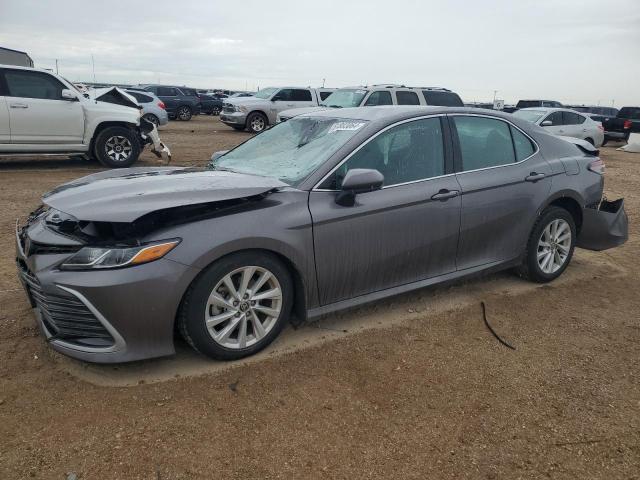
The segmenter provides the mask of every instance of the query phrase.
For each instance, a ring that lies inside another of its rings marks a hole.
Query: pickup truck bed
[[[605,130],[605,143],[610,140],[622,141],[628,141],[629,137],[631,133],[640,133],[640,107],[623,107],[619,112],[617,116],[612,118],[605,118],[603,122],[603,126]]]

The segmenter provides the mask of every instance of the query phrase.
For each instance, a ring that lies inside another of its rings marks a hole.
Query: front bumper
[[[246,126],[246,114],[242,112],[235,112],[231,113],[223,111],[220,115],[220,121],[228,125],[233,126]]]
[[[40,330],[52,348],[66,355],[86,361],[100,363],[118,363],[174,354],[174,321],[183,294],[200,270],[166,259],[162,259],[136,267],[97,271],[62,271],[58,267],[70,254],[26,254],[20,235],[16,230],[16,255],[19,277],[34,311]]]
[[[628,218],[624,208],[624,199],[619,199],[612,202],[604,200],[598,205],[598,208],[587,208],[583,209],[583,217],[581,230],[577,240],[577,246],[583,248],[591,250],[603,250],[616,247],[625,243],[628,238]]]
[[[151,144],[151,151],[159,158],[163,160],[167,165],[172,159],[170,150],[160,139],[157,127],[152,123],[141,117],[140,122],[140,134],[143,144]]]

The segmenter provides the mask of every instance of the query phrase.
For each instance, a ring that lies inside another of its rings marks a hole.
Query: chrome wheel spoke
[[[238,293],[232,279],[230,273],[223,278],[223,282],[225,286],[226,286],[228,290],[230,295],[234,298],[239,299]]]
[[[279,288],[276,288],[269,290],[256,294],[251,297],[251,300],[255,301],[259,301],[263,300],[281,298],[282,294],[281,290]]]
[[[242,348],[246,348],[247,340],[247,320],[246,315],[245,315],[241,317],[241,319],[239,328],[238,339],[238,347],[242,349]]]
[[[260,305],[254,305],[253,309],[272,317],[276,317],[279,315],[280,311],[272,308]]]
[[[238,326],[241,321],[241,317],[234,317],[232,321],[213,338],[220,343],[222,343],[228,339],[233,332]]]
[[[236,312],[232,310],[228,310],[224,312],[210,317],[206,321],[207,328],[212,328],[235,316]]]
[[[241,282],[238,291],[239,298],[242,298],[247,292],[248,285],[256,270],[256,267],[246,267],[242,272]]]
[[[256,312],[251,312],[251,319],[255,336],[257,340],[261,339],[262,338],[266,335],[266,332],[263,325],[258,317],[255,313]]]

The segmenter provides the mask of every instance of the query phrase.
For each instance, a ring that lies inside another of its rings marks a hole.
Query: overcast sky
[[[371,83],[399,83],[416,86],[443,86],[457,91],[465,101],[485,101],[493,99],[494,90],[509,103],[521,98],[547,98],[569,103],[616,105],[640,104],[640,0],[481,0],[307,1],[303,0],[181,1],[59,0],[0,0],[0,45],[29,52],[38,67],[53,69],[58,58],[60,73],[72,81],[92,81],[91,55],[95,60],[95,78],[100,82],[185,84],[196,87],[240,89],[284,85],[321,86],[323,78],[333,87]]]

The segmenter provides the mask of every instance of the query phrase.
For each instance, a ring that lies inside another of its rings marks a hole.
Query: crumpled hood
[[[287,187],[285,183],[273,178],[223,171],[173,167],[142,167],[107,171],[83,177],[59,186],[42,197],[43,203],[51,207],[73,216],[80,221],[131,222],[148,213],[169,208],[237,199],[261,194],[280,187]]]
[[[91,90],[88,94],[91,99],[104,102],[116,104],[124,106],[138,109],[139,105],[134,97],[118,87],[110,87],[106,88],[102,88]]]

